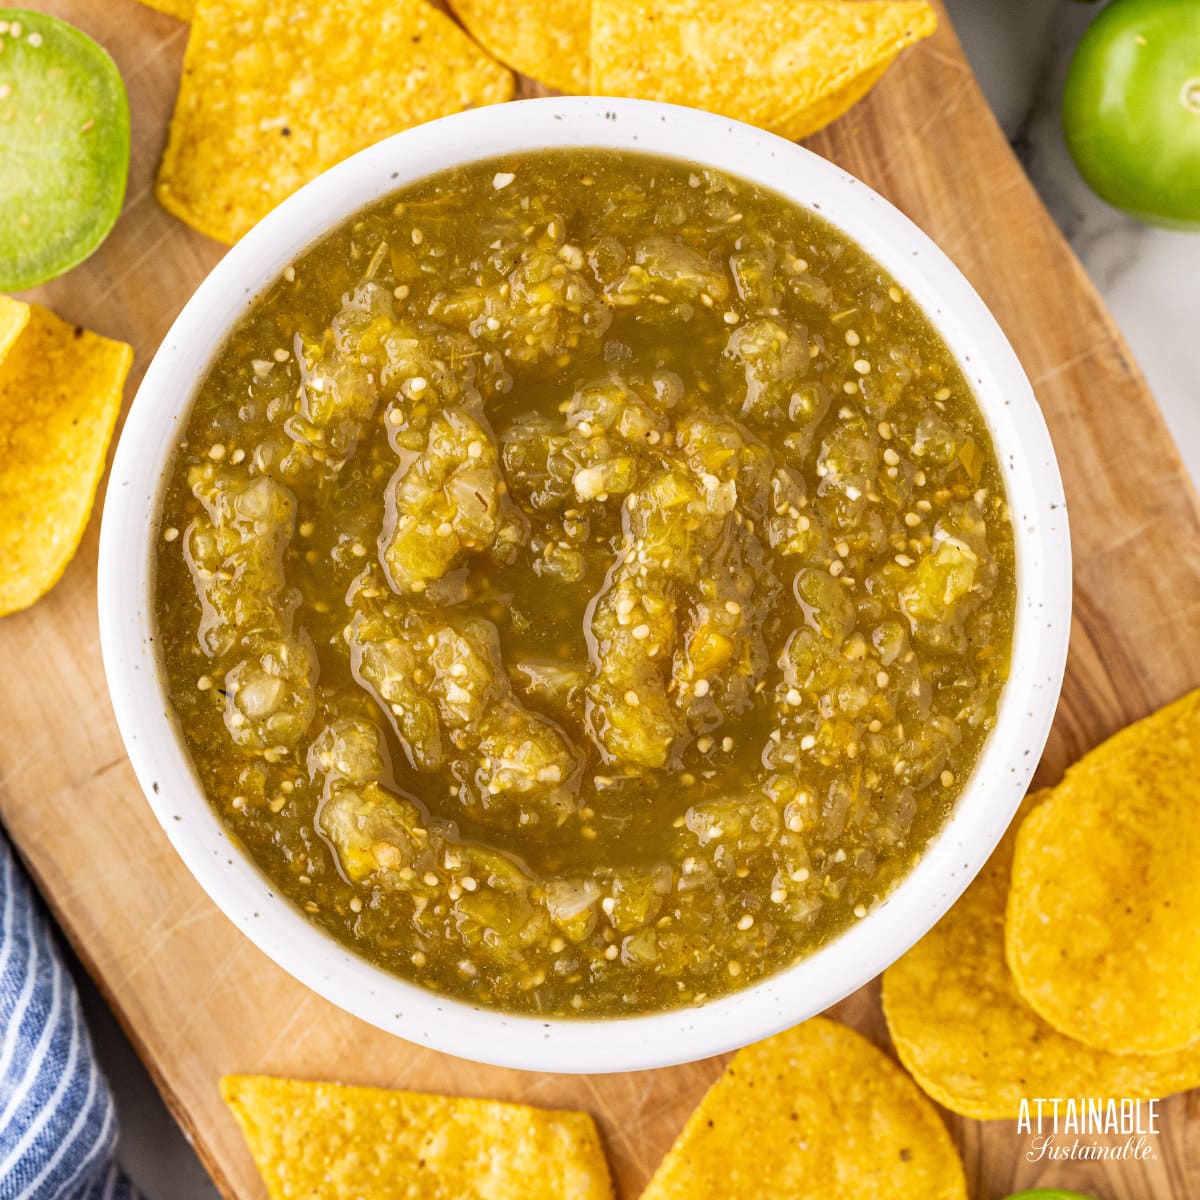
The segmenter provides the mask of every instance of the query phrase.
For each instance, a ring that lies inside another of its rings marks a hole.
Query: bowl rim
[[[100,535],[98,593],[101,646],[110,695],[125,748],[145,796],[176,852],[215,904],[269,958],[324,999],[389,1033],[455,1056],[504,1067],[560,1073],[603,1073],[658,1068],[709,1057],[769,1036],[829,1007],[879,974],[936,923],[983,865],[1016,812],[1048,736],[1065,667],[1071,605],[1070,546],[1064,492],[1051,441],[1031,386],[996,320],[950,259],[907,217],[863,183],[821,157],[762,130],[701,111],[653,102],[595,97],[556,97],[514,102],[456,114],[391,136],[323,173],[277,207],[224,256],[186,304],[156,352],[128,414],[113,461]],[[152,562],[165,469],[203,374],[233,325],[298,254],[372,201],[442,169],[506,154],[559,147],[616,149],[694,162],[764,185],[822,216],[873,255],[924,309],[969,378],[1000,458],[1014,526],[1017,584],[1012,666],[995,725],[951,815],[914,867],[867,916],[815,952],[750,987],[697,1007],[622,1018],[549,1018],[515,1015],[444,997],[373,966],[306,919],[241,852],[202,793],[169,707],[153,641]]]

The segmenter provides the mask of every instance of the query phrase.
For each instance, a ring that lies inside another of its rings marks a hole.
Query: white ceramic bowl
[[[751,127],[691,109],[607,98],[552,98],[490,107],[447,118],[392,137],[327,172],[276,209],[231,250],[198,290],[170,330],[144,378],[119,442],[107,495],[100,545],[99,614],[105,668],[120,730],[141,787],[175,849],[215,903],[267,955],[327,1000],[389,1032],[455,1055],[505,1066],[559,1072],[608,1072],[657,1067],[703,1058],[765,1037],[821,1011],[877,975],[938,921],[987,859],[1023,796],[1050,727],[1064,668],[1070,612],[1070,549],[1062,485],[1046,426],[1020,364],[986,307],[946,256],[895,208],[857,180],[812,153]],[[920,303],[941,332],[975,390],[1003,467],[1016,537],[1018,603],[1011,675],[1002,697],[997,725],[950,819],[911,873],[869,915],[823,949],[765,981],[706,1006],[624,1019],[580,1020],[518,1017],[447,999],[373,967],[309,923],[231,843],[200,788],[171,716],[153,640],[152,563],[159,497],[170,454],[182,436],[193,394],[220,345],[263,288],[315,240],[372,201],[434,171],[508,152],[565,146],[608,147],[694,160],[766,186],[822,214],[862,246]]]

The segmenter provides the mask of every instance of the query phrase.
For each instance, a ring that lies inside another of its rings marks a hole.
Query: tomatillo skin
[[[1105,201],[1146,222],[1177,229],[1200,230],[1200,3],[1195,0],[1115,0],[1101,11],[1083,37],[1069,70],[1063,101],[1063,121],[1067,145],[1083,178]]]

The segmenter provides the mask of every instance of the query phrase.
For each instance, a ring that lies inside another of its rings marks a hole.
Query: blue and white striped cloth
[[[96,1062],[74,984],[59,955],[38,899],[4,836],[0,832],[0,1200],[136,1200],[136,1193],[112,1161],[118,1126],[110,1089]]]

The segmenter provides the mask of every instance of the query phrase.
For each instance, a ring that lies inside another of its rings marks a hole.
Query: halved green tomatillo
[[[120,73],[109,55],[93,40],[59,19],[25,10],[0,7],[0,290],[12,291],[30,287],[60,275],[90,255],[110,232],[123,203],[130,153],[129,107]]]

